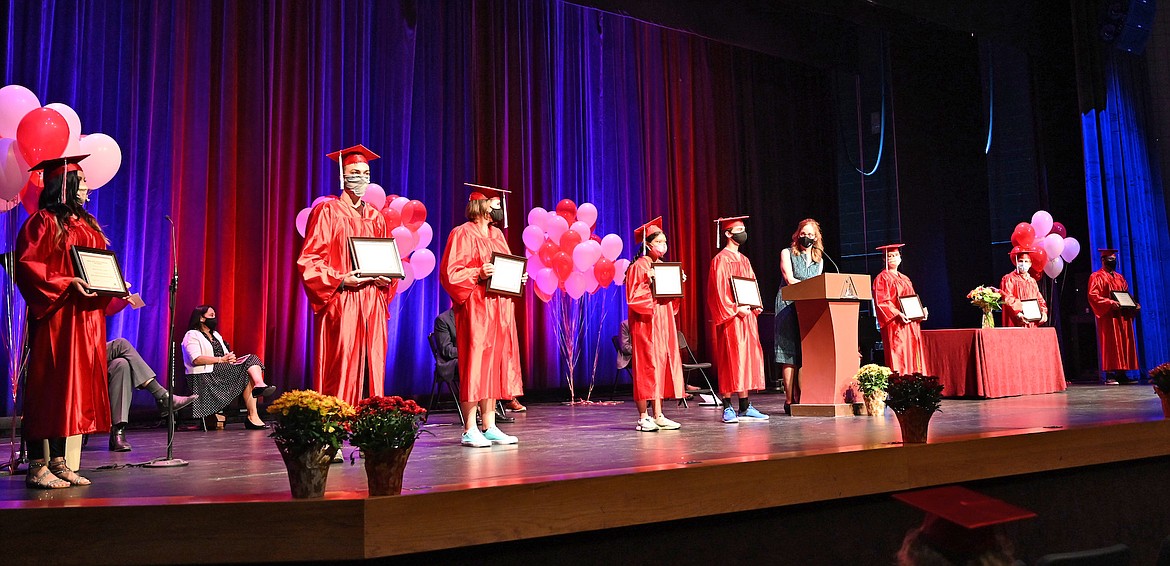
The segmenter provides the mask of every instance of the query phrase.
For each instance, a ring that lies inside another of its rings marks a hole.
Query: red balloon
[[[401,213],[402,221],[402,225],[413,231],[417,231],[425,221],[427,216],[426,206],[418,200],[410,200],[407,204],[403,206]]]
[[[576,219],[577,206],[571,199],[564,199],[556,205],[556,213],[567,221],[571,225]]]
[[[553,259],[560,250],[556,243],[546,239],[538,251],[537,254],[540,258],[542,264],[548,267],[552,267]]]
[[[599,243],[601,243],[602,239],[600,236],[595,233],[591,233],[590,239]],[[591,227],[591,232],[594,228],[595,227]]]
[[[563,283],[573,271],[573,264],[570,255],[563,251],[559,251],[553,256],[551,266],[557,274],[559,280]]]
[[[43,189],[38,183],[34,182],[33,177],[39,176],[34,173],[26,183],[25,187],[21,189],[19,197],[25,209],[30,215],[35,213],[38,209],[38,203],[40,195]]]
[[[1034,248],[1032,253],[1029,254],[1032,264],[1029,273],[1038,280],[1043,276],[1043,271],[1049,259],[1046,252],[1043,248]]]
[[[1067,237],[1067,229],[1062,223],[1058,222],[1054,222],[1052,227],[1051,232],[1057,234],[1062,238]]]
[[[561,237],[560,242],[560,249],[568,254],[572,254],[574,248],[581,243],[581,235],[571,230],[567,230]]]
[[[1012,235],[1011,242],[1014,246],[1031,247],[1036,237],[1035,230],[1029,222],[1020,222],[1015,228]]]
[[[43,107],[31,111],[21,119],[17,128],[17,140],[18,148],[27,163],[31,166],[39,163],[44,160],[60,157],[67,147],[69,139],[69,129],[67,121],[58,111]]]
[[[402,219],[401,214],[399,211],[386,207],[382,211],[387,223],[387,230],[392,230],[402,225]]]
[[[598,282],[603,287],[608,287],[612,282],[616,274],[616,269],[613,261],[602,256],[594,266],[594,275]]]

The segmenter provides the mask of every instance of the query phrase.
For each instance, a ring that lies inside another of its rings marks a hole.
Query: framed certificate
[[[527,258],[494,252],[491,259],[494,270],[493,274],[486,282],[487,292],[516,297],[522,296],[523,288],[523,276],[526,270]]]
[[[917,295],[898,297],[900,311],[912,321],[922,321],[925,317],[925,312],[919,296]]]
[[[737,306],[746,306],[756,308],[762,308],[763,306],[757,280],[750,278],[734,276],[730,277],[731,283],[732,293]]]
[[[1025,321],[1030,322],[1038,322],[1042,317],[1042,313],[1037,299],[1021,300],[1021,312]]]
[[[659,298],[677,298],[683,296],[682,277],[682,264],[677,262],[656,262],[652,264],[652,269],[654,273],[654,278],[651,286],[654,297]]]
[[[1125,309],[1134,309],[1137,305],[1131,294],[1125,291],[1113,291],[1112,294],[1113,299],[1119,303],[1120,308]]]
[[[76,276],[84,280],[87,286],[92,292],[102,295],[124,297],[128,294],[128,289],[123,277],[116,255],[113,251],[74,245],[70,248],[71,256]]]
[[[381,238],[349,237],[349,243],[350,257],[352,269],[357,270],[358,277],[385,277],[399,279],[404,279],[405,275],[401,258],[397,247],[394,238]]]

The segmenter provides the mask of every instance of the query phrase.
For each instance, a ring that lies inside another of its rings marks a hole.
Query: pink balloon
[[[580,235],[582,241],[586,241],[590,240],[590,235],[591,235],[589,227],[586,223],[580,221],[576,221],[570,225],[570,229]]]
[[[79,143],[81,154],[90,154],[82,165],[85,172],[87,184],[92,191],[105,185],[112,179],[119,169],[122,158],[121,150],[113,138],[103,133],[93,133],[85,136]]]
[[[535,278],[537,287],[543,292],[548,295],[552,294],[557,290],[559,283],[556,273],[553,269],[546,267],[539,270],[536,274]]]
[[[1064,266],[1064,262],[1061,257],[1055,257],[1046,264],[1043,271],[1051,278],[1056,278],[1062,271]],[[1055,235],[1054,233],[1049,235]]]
[[[295,226],[297,231],[301,237],[304,237],[306,232],[307,224],[311,210],[310,208],[304,208],[297,213],[295,220]]]
[[[585,292],[589,294],[593,294],[599,289],[600,285],[599,281],[596,278],[592,269],[582,272],[585,279],[586,286],[585,287]]]
[[[573,263],[577,270],[582,272],[589,271],[591,274],[593,265],[602,257],[600,244],[590,240],[577,245],[573,252]]]
[[[395,292],[398,294],[404,293],[414,282],[416,280],[413,266],[408,259],[404,259],[403,264],[404,278],[399,281]]]
[[[534,277],[541,270],[547,267],[541,259],[539,253],[531,253],[526,250],[526,253],[528,261],[526,268],[527,272]]]
[[[559,242],[563,234],[569,230],[569,223],[563,218],[558,215],[555,219],[551,220],[547,231],[549,239],[555,242]]]
[[[373,206],[375,209],[380,211],[384,207],[386,200],[385,190],[378,184],[371,183],[366,186],[366,188],[361,200]]]
[[[326,195],[316,198],[311,204],[310,208],[314,208],[321,203],[330,200],[334,200],[339,198],[333,195]]]
[[[401,214],[403,207],[411,200],[404,197],[398,197],[393,199],[392,199],[388,206]]]
[[[27,182],[29,177],[26,167],[22,167],[18,155],[16,140],[8,138],[0,138],[0,200],[8,201],[16,199]]]
[[[1055,233],[1051,233],[1043,238],[1042,245],[1047,253],[1049,258],[1058,258],[1064,250],[1064,241],[1062,237]]]
[[[12,84],[0,88],[0,137],[16,139],[19,122],[24,116],[33,110],[41,107],[41,103],[35,94],[24,86]]]
[[[596,206],[591,203],[582,203],[577,209],[576,215],[578,221],[583,222],[586,226],[592,228],[595,224],[597,219],[598,213]]]
[[[416,240],[416,235],[404,226],[400,226],[392,230],[391,235],[394,239],[399,251],[400,256],[404,258],[408,256],[415,248]]]
[[[413,267],[414,275],[416,280],[425,278],[432,273],[436,265],[436,258],[433,252],[428,249],[417,249],[410,257],[410,263]]]
[[[415,246],[416,250],[427,248],[433,239],[433,229],[429,223],[424,222],[416,232],[417,242]]]
[[[541,207],[535,207],[528,214],[528,224],[540,228],[542,232],[547,231],[548,210],[547,211]]]
[[[1062,252],[1061,257],[1066,263],[1074,260],[1081,250],[1081,246],[1078,240],[1073,237],[1068,237],[1064,239],[1064,248]]]
[[[623,248],[623,242],[620,236],[613,234],[608,234],[601,240],[601,244],[602,255],[606,258],[612,261],[616,261]]]
[[[584,274],[579,272],[574,272],[569,275],[565,282],[565,287],[566,291],[572,299],[579,299],[586,291],[588,284],[587,280]]]
[[[1051,214],[1046,211],[1040,210],[1033,214],[1031,224],[1035,231],[1035,238],[1037,239],[1043,238],[1051,232],[1053,221]]]
[[[11,200],[0,200],[0,213],[8,212],[17,206],[21,204],[20,198],[18,198]]]
[[[539,250],[545,239],[544,231],[539,226],[533,225],[529,225],[523,230],[522,239],[527,249],[532,250]]]
[[[69,132],[68,144],[63,154],[67,156],[80,154],[80,149],[79,142],[82,134],[80,118],[74,110],[66,104],[60,103],[52,103],[45,106],[55,110],[63,116],[68,124]]]
[[[551,294],[546,293],[534,284],[534,291],[538,299],[545,303],[550,302],[552,297]]]
[[[614,282],[620,286],[624,284],[625,274],[630,264],[629,260],[623,258],[614,262],[615,273]]]

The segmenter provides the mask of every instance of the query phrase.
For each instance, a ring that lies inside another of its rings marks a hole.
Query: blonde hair
[[[800,237],[804,227],[811,224],[814,228],[815,238],[814,246],[812,247],[811,256],[813,263],[820,263],[822,260],[822,255],[823,241],[821,229],[819,223],[815,220],[811,218],[806,218],[798,223],[797,230],[792,234],[791,250],[794,255],[801,253],[806,249],[800,245]]]

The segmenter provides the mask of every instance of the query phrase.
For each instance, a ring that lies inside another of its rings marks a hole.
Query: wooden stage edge
[[[396,497],[366,497],[364,492],[329,492],[324,500],[176,497],[54,501],[8,501],[0,508],[7,553],[25,563],[51,557],[62,562],[173,563],[259,562],[374,558],[832,500],[941,485],[1169,456],[1170,420],[1157,420],[1055,429],[1040,428],[950,437],[924,445],[847,446],[825,451],[765,455],[502,482],[447,486]],[[508,520],[489,522],[455,520],[470,513],[487,514],[507,508]],[[680,496],[701,492],[703,497]]]

